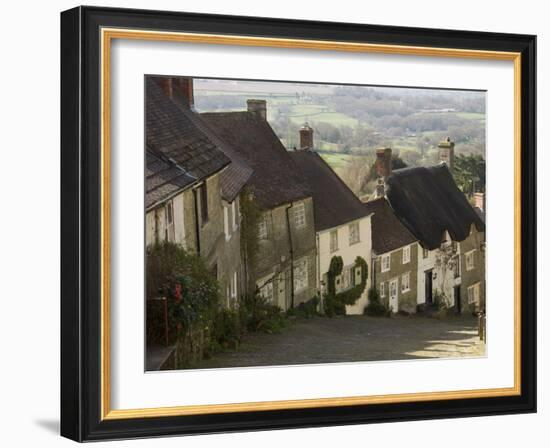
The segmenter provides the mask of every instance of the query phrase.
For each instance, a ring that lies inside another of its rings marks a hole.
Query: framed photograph
[[[535,36],[88,7],[79,7],[61,13],[61,119],[62,223],[61,434],[80,441],[536,412],[536,351]]]

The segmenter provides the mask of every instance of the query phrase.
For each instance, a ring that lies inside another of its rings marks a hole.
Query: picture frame
[[[78,7],[61,13],[61,435],[77,441],[151,437],[158,436],[307,427],[536,412],[536,45],[536,36],[510,34],[322,22],[90,7]],[[178,42],[183,41],[206,45],[236,45],[246,49],[278,48],[353,53],[392,54],[463,59],[513,61],[514,69],[514,160],[515,165],[514,188],[514,290],[509,292],[514,301],[514,386],[508,388],[339,397],[267,401],[126,409],[111,409],[110,284],[110,247],[117,236],[110,233],[111,206],[110,195],[111,149],[110,104],[111,43],[117,39]]]

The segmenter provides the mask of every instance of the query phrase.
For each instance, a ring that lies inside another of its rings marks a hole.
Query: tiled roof
[[[196,178],[187,173],[171,161],[162,158],[162,155],[156,154],[151,150],[146,150],[146,183],[145,206],[148,209],[158,203],[170,197],[196,181]]]
[[[266,120],[262,119],[251,113],[246,112],[201,113],[201,116],[215,132],[217,136],[227,144],[253,172],[248,183],[260,204],[266,208],[270,208],[310,196],[309,188],[302,178],[296,165]]]
[[[152,78],[148,77],[146,81],[146,147],[162,155],[175,163],[192,176],[200,180],[217,172],[230,163],[230,159],[216,145],[196,123],[196,113],[187,108],[180,107],[172,101]]]
[[[378,255],[392,251],[416,241],[416,239],[400,221],[385,198],[381,197],[364,203],[363,206],[367,212],[375,214],[371,218],[372,250]]]
[[[391,206],[400,220],[420,242],[423,247],[431,250],[440,246],[444,232],[448,231],[454,241],[462,241],[469,235],[472,223],[480,232],[485,229],[484,223],[464,195],[458,188],[450,172],[444,163],[430,168],[423,167],[407,168],[395,171],[387,179],[388,188],[386,196]]]
[[[309,184],[313,195],[315,226],[316,231],[324,230],[342,225],[363,217],[369,214],[361,202],[339,177],[316,152],[309,150],[298,150],[289,153],[300,169],[305,181]]]

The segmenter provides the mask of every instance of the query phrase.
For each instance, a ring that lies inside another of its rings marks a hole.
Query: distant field
[[[480,113],[460,112],[456,112],[455,115],[461,118],[473,120],[485,120],[485,114]]]
[[[345,154],[321,153],[320,152],[321,157],[332,167],[330,168],[336,169],[341,168],[349,164],[352,159],[352,156]]]

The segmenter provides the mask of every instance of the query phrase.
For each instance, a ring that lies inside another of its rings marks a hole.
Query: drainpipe
[[[199,214],[198,205],[197,190],[193,189],[194,206],[195,220],[195,227],[196,241],[197,255],[201,256],[200,255],[201,250],[200,241],[200,233]]]
[[[324,305],[323,302],[323,298],[321,281],[320,262],[320,255],[319,257],[320,249],[320,240],[319,235],[320,234],[316,233],[316,260],[317,282],[317,290],[319,297],[319,307],[322,311]]]
[[[290,222],[289,209],[293,207],[292,201],[289,206],[287,206],[285,210],[286,216],[288,235],[289,242],[290,264],[290,280],[291,286],[290,284],[291,298],[291,308],[294,308],[294,298],[295,300],[294,291],[294,252],[292,238]]]

